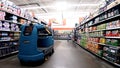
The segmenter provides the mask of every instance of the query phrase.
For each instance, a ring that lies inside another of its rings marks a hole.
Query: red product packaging
[[[106,36],[112,36],[112,32],[110,31],[106,31]]]
[[[115,30],[113,31],[112,32],[112,36],[119,36],[119,30]]]
[[[99,38],[98,39],[97,37],[96,42],[99,42]]]

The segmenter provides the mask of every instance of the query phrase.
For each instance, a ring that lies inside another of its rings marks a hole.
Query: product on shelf
[[[0,2],[1,6],[0,4],[0,9],[6,11],[4,12],[12,13],[21,17],[23,17],[30,20],[33,20],[33,17],[28,10],[22,9],[14,4],[14,3],[8,0],[1,0]]]
[[[114,12],[114,16],[119,14],[119,10],[118,9],[114,9],[113,14]]]
[[[1,41],[6,40],[11,40],[11,37],[1,37],[0,39]]]
[[[103,49],[103,53],[104,51],[103,56],[110,61],[112,61],[112,62],[120,64],[120,54],[119,56],[120,52],[120,47],[106,47],[106,45]]]
[[[98,29],[97,28],[95,25],[93,28],[92,26],[92,29],[93,31]]]
[[[106,29],[106,24],[102,24],[97,26],[97,30],[101,30]]]
[[[112,32],[112,36],[118,36],[116,37],[120,36],[120,34],[119,30],[113,30]]]
[[[8,33],[6,32],[2,32],[2,36],[8,36]]]
[[[100,38],[99,44],[100,43],[105,44],[106,40],[105,38]]]
[[[100,38],[96,38],[95,42],[99,42]]]
[[[5,20],[5,14],[6,16],[5,12],[1,11],[0,12],[0,20]]]
[[[120,40],[116,39],[106,39],[106,44],[113,46],[120,46]]]
[[[91,26],[89,29],[89,31],[93,31]]]
[[[4,22],[3,25],[2,30],[9,31],[10,31],[10,27],[9,29],[10,24],[8,22]]]
[[[15,31],[20,31],[20,29],[18,25],[16,25],[15,28],[16,28]]]
[[[120,20],[115,21],[116,25],[115,23],[115,27],[120,27]]]
[[[108,17],[110,17],[114,16],[113,10],[114,9],[108,11]]]
[[[108,23],[107,22],[106,29],[111,29],[115,28],[120,27],[120,20],[115,20],[117,21],[113,21]]]
[[[85,28],[85,32],[88,32],[88,28]]]
[[[107,23],[106,25],[106,29],[109,29],[110,28],[109,24],[111,23]]]
[[[80,45],[84,47],[86,47],[87,39],[88,38],[84,35],[82,35],[80,41]]]
[[[98,53],[99,56],[103,57],[103,50],[99,50]]]
[[[15,28],[16,24],[11,24],[11,31],[15,31]]]
[[[107,58],[109,53],[109,51],[108,53],[109,47],[108,46],[104,46],[103,49],[103,57]]]
[[[120,35],[120,34],[119,30],[114,30],[110,31],[106,31],[106,36],[115,37],[119,37]]]
[[[1,4],[0,8],[3,10],[7,10],[7,5],[6,1],[8,0],[1,0],[0,3]]]
[[[12,41],[12,45],[18,45],[18,42],[14,41],[13,43]]]
[[[100,21],[98,16],[97,18],[95,18],[94,24],[99,22]]]
[[[100,37],[104,36],[104,32],[102,31],[97,31],[95,32],[91,32],[90,31],[89,36],[96,37]]]
[[[0,20],[0,30],[2,30],[2,22]]]
[[[13,15],[14,16],[10,16],[9,20],[15,23],[17,23],[17,18],[18,20],[17,16]]]
[[[88,41],[98,42],[97,43],[99,42],[99,38],[88,38]]]
[[[99,21],[105,20],[107,18],[107,14],[105,13],[101,15],[100,14]]]
[[[120,42],[119,40],[113,39],[111,41],[111,45],[115,46],[119,46],[120,45],[119,41]]]
[[[112,31],[106,31],[106,36],[112,36]]]
[[[16,32],[15,34],[14,32],[14,39],[19,39],[20,33]]]
[[[102,50],[102,46],[97,44],[97,43],[90,41],[88,41],[87,44],[86,48],[90,50],[91,51],[96,54],[101,55],[100,52]]]
[[[93,21],[90,21],[88,24],[88,26],[91,26],[93,23]]]
[[[8,34],[10,35],[8,36],[13,37],[14,35],[14,33],[12,32]]]
[[[111,39],[106,39],[106,44],[111,45]]]

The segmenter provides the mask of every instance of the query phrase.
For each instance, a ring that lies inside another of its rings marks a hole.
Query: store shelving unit
[[[115,20],[120,17],[120,13],[119,15],[113,16],[104,20],[100,21],[97,23],[95,23],[89,26],[89,27],[94,26],[101,24],[105,22],[107,22]]]
[[[85,50],[92,54],[93,55],[103,60],[104,60],[109,63],[116,66],[116,67],[120,67],[120,65],[116,63],[114,63],[110,61],[103,57],[99,56],[99,55],[92,52],[81,45],[75,42],[75,43]]]
[[[79,28],[79,29],[75,31],[79,31],[79,34],[77,35],[81,35],[81,37],[76,43],[81,47],[94,55],[116,66],[120,67],[120,42],[119,44],[120,40],[120,18],[119,20],[120,16],[120,4],[117,4],[117,5],[109,9],[108,9],[94,17],[88,20],[81,24],[77,27],[75,28]],[[79,44],[78,42],[79,40]]]
[[[21,25],[21,20],[24,20],[25,23],[30,22],[34,22],[34,18],[29,14],[14,4],[11,4],[11,2],[2,0],[0,2],[0,58],[2,58],[9,55],[13,54],[18,53],[18,49],[19,43],[18,44],[20,33],[21,33],[20,28],[20,27],[22,24]]]

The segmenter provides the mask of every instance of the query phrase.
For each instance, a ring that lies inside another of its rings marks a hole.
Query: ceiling
[[[17,5],[21,7],[30,10],[28,11],[32,11],[36,14],[44,14],[60,12],[62,11],[63,12],[75,12],[73,13],[78,12],[79,13],[88,12],[92,12],[96,10],[99,6],[101,2],[102,1],[104,0],[9,0],[15,3]],[[68,3],[65,5],[66,4],[58,5],[62,7],[58,7],[56,4],[62,3],[60,2]]]

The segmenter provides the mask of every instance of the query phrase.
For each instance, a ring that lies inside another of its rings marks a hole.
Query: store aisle
[[[93,56],[84,50],[82,49],[78,46],[75,46],[70,40],[69,42],[65,40],[59,40],[55,41],[55,53],[50,57],[48,61],[47,61],[43,64],[39,66],[33,67],[28,67],[31,68],[113,68],[113,67],[103,61],[102,61],[99,59]],[[13,56],[5,59],[0,60],[0,68],[29,68],[26,66],[21,66],[18,59],[17,60],[17,56]]]

